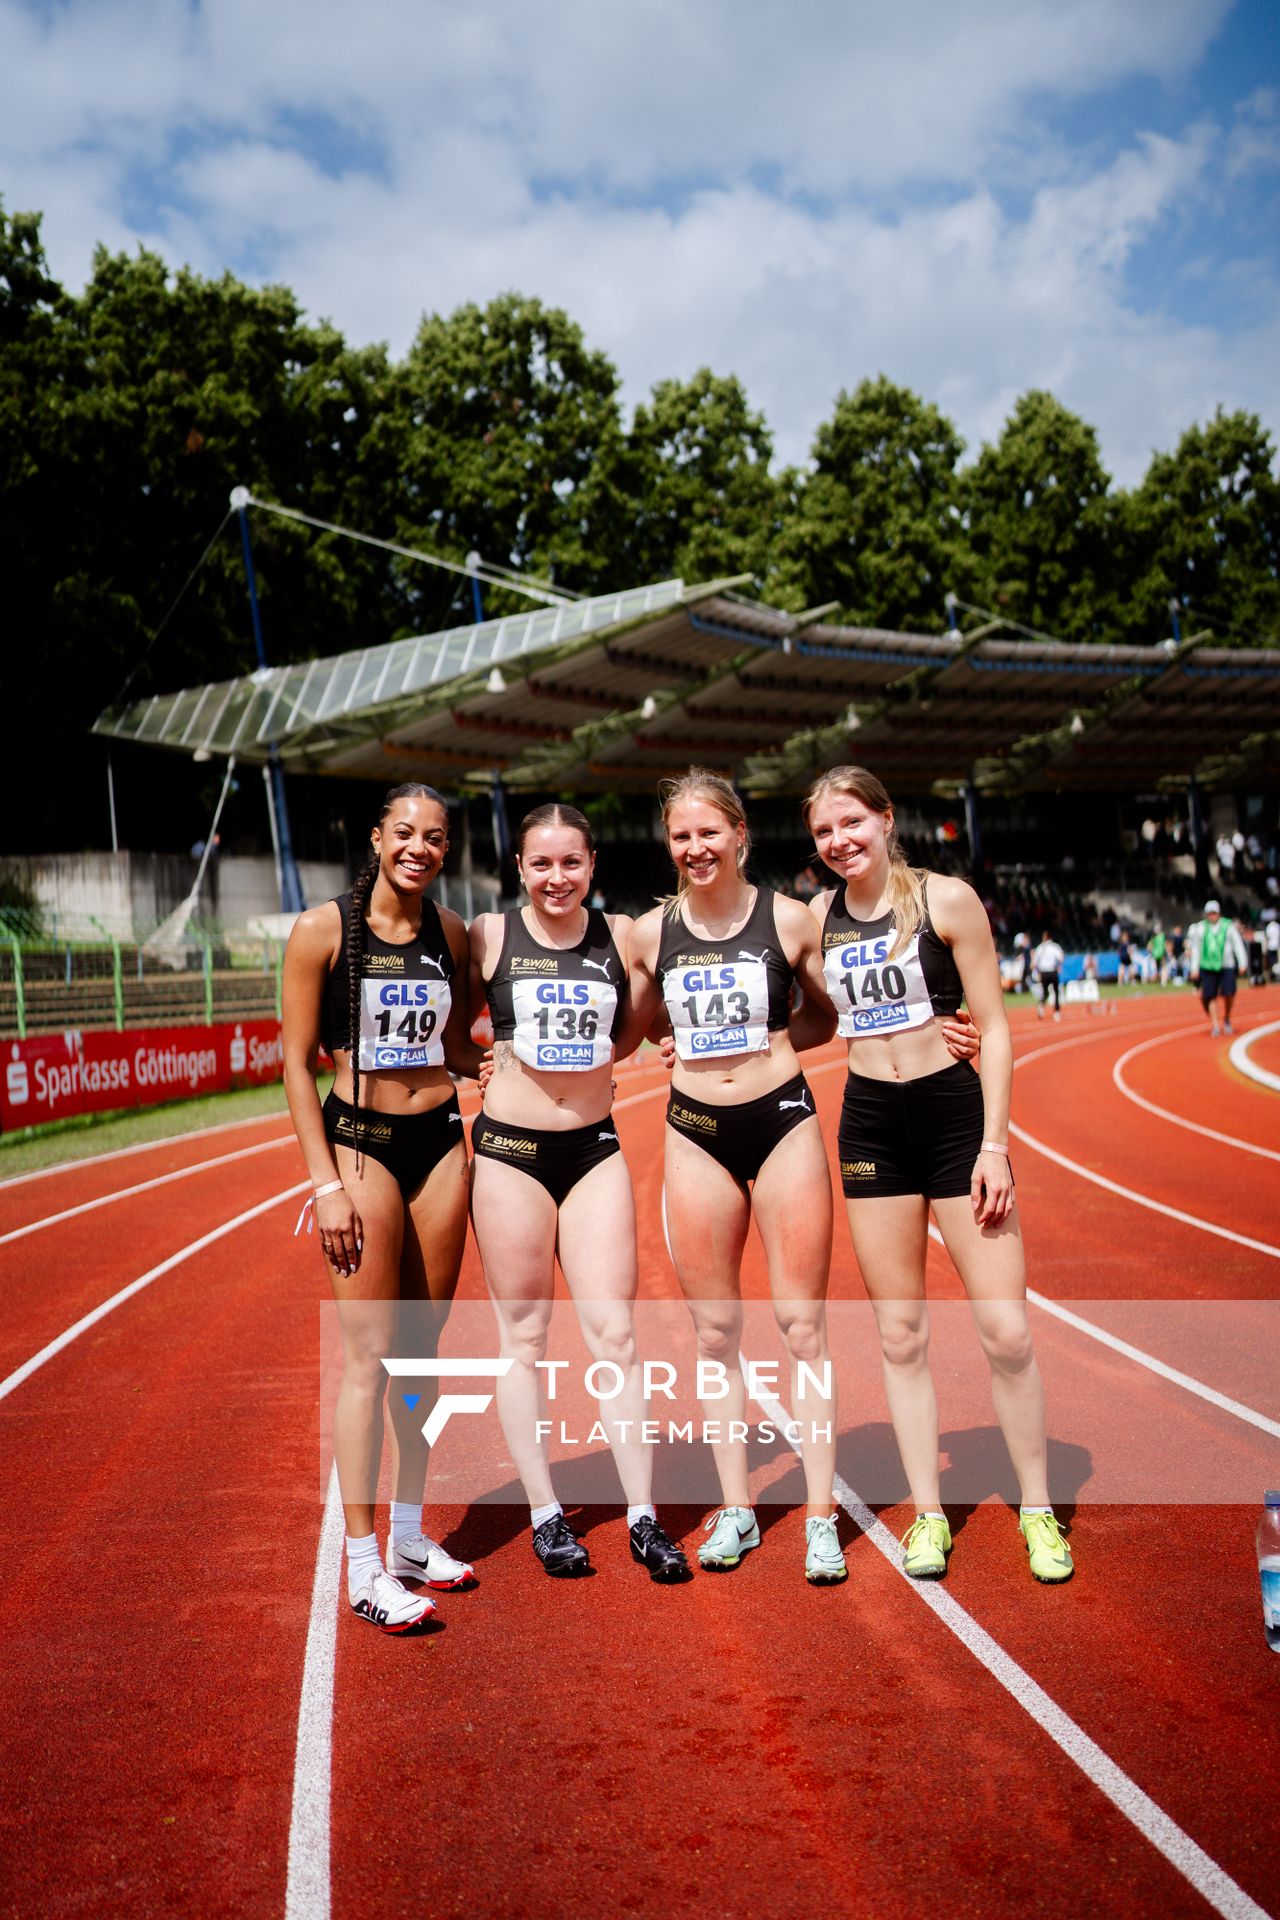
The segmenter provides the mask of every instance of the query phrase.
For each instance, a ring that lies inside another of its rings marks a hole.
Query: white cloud
[[[1234,338],[1137,305],[1126,276],[1136,249],[1236,170],[1260,166],[1274,132],[1275,100],[1258,94],[1227,132],[1200,124],[1174,140],[1131,130],[1118,152],[1073,155],[1041,129],[1045,100],[1084,97],[1142,74],[1174,86],[1197,67],[1229,0],[989,0],[977,11],[935,1],[900,10],[820,0],[793,12],[720,0],[643,0],[628,7],[564,0],[544,9],[375,0],[358,15],[337,0],[212,0],[186,11],[160,0],[72,0],[49,16],[0,0],[0,73],[22,77],[0,106],[0,186],[9,207],[43,206],[51,264],[73,285],[85,276],[94,240],[119,248],[138,237],[205,272],[259,262],[356,341],[385,337],[403,352],[422,314],[515,287],[566,307],[618,365],[632,402],[656,379],[706,365],[737,372],[773,427],[781,458],[802,459],[838,388],[881,370],[939,401],[972,443],[995,434],[1017,393],[1044,384],[1100,428],[1106,460],[1120,479],[1137,479],[1151,451],[1220,402],[1272,412],[1278,359],[1275,331]],[[321,119],[354,155],[339,168],[304,133]]]

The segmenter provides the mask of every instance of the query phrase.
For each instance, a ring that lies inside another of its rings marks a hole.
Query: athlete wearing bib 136
[[[549,1431],[544,1365],[559,1262],[593,1361],[610,1363],[621,1375],[620,1390],[600,1411],[627,1500],[630,1553],[661,1584],[689,1579],[685,1556],[660,1527],[652,1501],[653,1448],[639,1443],[646,1408],[631,1311],[638,1285],[633,1195],[611,1110],[613,1060],[638,1046],[644,1031],[633,1015],[621,951],[632,923],[585,904],[593,884],[595,853],[590,824],[577,809],[552,803],[527,814],[518,831],[518,869],[529,903],[504,915],[482,914],[471,928],[470,1001],[475,1012],[486,999],[494,1030],[493,1071],[483,1080],[484,1110],[473,1125],[473,1224],[508,1368],[495,1388],[500,1422],[529,1502],[533,1549],[547,1574],[570,1579],[592,1571],[587,1550],[570,1529],[553,1491],[545,1434]]]
[[[493,973],[484,983],[496,1046],[509,1044],[516,1060],[541,1073],[589,1074],[611,1066],[624,1011],[625,969],[603,912],[587,908],[583,938],[572,948],[552,950],[532,936],[521,908],[505,914],[502,947]],[[538,1179],[558,1205],[590,1168],[621,1150],[612,1122],[562,1130],[520,1128],[481,1114],[472,1131],[473,1152],[505,1162]]]
[[[473,1570],[422,1531],[427,1450],[421,1426],[438,1390],[434,1380],[400,1377],[390,1400],[393,1463],[391,1522],[385,1565],[373,1527],[389,1377],[382,1361],[393,1354],[432,1358],[457,1282],[467,1226],[467,1162],[458,1103],[448,1069],[476,1076],[481,1055],[465,1034],[465,995],[456,1000],[452,987],[468,950],[462,920],[425,898],[448,849],[448,805],[435,790],[412,782],[387,794],[366,861],[349,893],[301,914],[290,936],[284,967],[283,1012],[284,1073],[290,1112],[315,1190],[303,1215],[313,1212],[337,1305],[345,1362],[334,1415],[334,1448],[347,1532],[348,1597],[356,1614],[389,1632],[403,1632],[435,1609],[429,1595],[405,1589],[401,1577],[438,1589],[473,1584]],[[314,1075],[321,1044],[334,1060],[334,1088],[321,1107]]]
[[[991,1371],[995,1408],[1022,1491],[1021,1529],[1036,1579],[1061,1582],[1072,1575],[1071,1556],[1048,1502],[1043,1394],[1027,1321],[1025,1267],[1008,1153],[1012,1049],[991,930],[979,896],[961,880],[909,868],[898,844],[892,805],[882,784],[864,768],[845,766],[820,775],[806,795],[804,814],[818,853],[837,881],[810,904],[822,932],[824,978],[848,1046],[848,1072],[838,1138],[842,1180],[855,1255],[877,1318],[889,1410],[917,1514],[904,1539],[904,1571],[915,1578],[942,1578],[952,1538],[940,1504],[937,1401],[929,1370],[925,1273],[930,1209],[967,1292]],[[941,1019],[955,1012],[963,992],[982,1033],[980,1068],[950,1063]]]

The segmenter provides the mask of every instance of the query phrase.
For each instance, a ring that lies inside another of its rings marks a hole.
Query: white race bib
[[[512,984],[512,1003],[516,1023],[513,1044],[516,1057],[533,1068],[557,1071],[587,1071],[610,1063],[613,1055],[612,1027],[617,1007],[617,990],[608,981],[544,979],[522,979]]]
[[[763,960],[737,960],[703,966],[680,966],[667,972],[663,981],[663,994],[679,1058],[686,1060],[719,1057],[768,1050],[768,975]]]
[[[361,1072],[404,1070],[444,1064],[443,1030],[451,1008],[450,983],[444,979],[365,979],[361,983],[359,1066]]]
[[[847,1038],[897,1031],[926,1024],[935,1016],[918,952],[918,933],[891,961],[888,956],[894,937],[892,931],[864,938],[852,936],[839,946],[828,948],[824,955],[824,976],[830,997],[838,1012],[838,1034]]]

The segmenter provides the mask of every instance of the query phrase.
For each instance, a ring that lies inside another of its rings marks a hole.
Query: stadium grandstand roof
[[[657,779],[697,761],[731,774],[746,791],[795,791],[820,767],[848,758],[868,764],[897,792],[949,791],[972,780],[979,790],[1137,790],[1198,780],[1206,786],[1276,784],[1280,755],[1280,649],[1223,649],[1204,633],[1150,647],[1078,645],[1025,636],[995,616],[938,636],[834,625],[830,607],[793,615],[747,598],[737,579],[689,587],[674,579],[147,698],[103,713],[93,730],[100,735],[187,752],[265,762],[273,746],[285,769],[385,781],[421,777],[458,786],[502,779],[509,788],[652,790]]]

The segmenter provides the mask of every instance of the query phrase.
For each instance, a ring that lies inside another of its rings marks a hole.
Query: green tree
[[[793,607],[839,601],[851,623],[928,631],[943,625],[945,593],[968,585],[964,539],[957,494],[956,467],[964,444],[947,416],[909,390],[880,376],[838,396],[833,416],[815,435],[812,474],[789,478],[789,505],[783,515],[770,590]]]
[[[649,402],[638,405],[627,442],[630,459],[628,481],[634,504],[626,547],[631,575],[639,581],[679,576],[692,583],[744,573],[763,575],[768,564],[779,494],[769,470],[772,446],[762,415],[752,410],[738,378],[717,376],[704,367],[689,382],[659,381]]]
[[[1110,480],[1101,462],[1096,432],[1048,393],[1033,391],[1020,398],[996,446],[985,445],[975,463],[964,474],[962,491],[974,568],[973,600],[1020,623],[1072,640],[1116,639],[1117,606],[1114,546],[1116,507],[1109,495]]]
[[[1123,614],[1134,637],[1153,638],[1168,631],[1168,601],[1172,596],[1188,604],[1191,626],[1212,625],[1225,642],[1280,638],[1280,492],[1275,447],[1255,414],[1218,411],[1205,426],[1194,425],[1183,434],[1175,452],[1155,455],[1144,479],[1126,501],[1130,588]]]
[[[605,355],[587,349],[580,330],[563,312],[511,293],[480,307],[466,304],[448,317],[426,316],[397,380],[396,430],[404,435],[400,528],[407,541],[458,561],[475,549],[490,563],[556,577],[581,590],[615,584],[605,527],[617,514],[622,447],[615,371]]]
[[[394,469],[382,470],[367,430],[389,384],[382,350],[352,354],[332,329],[306,327],[289,292],[171,273],[155,255],[98,255],[84,295],[71,299],[54,286],[43,265],[37,218],[17,216],[0,231],[0,506],[15,554],[10,586],[27,616],[22,681],[25,711],[4,776],[14,803],[48,790],[59,741],[77,741],[134,668],[226,512],[234,483],[335,520],[390,516]],[[287,522],[257,516],[254,532],[270,655],[277,660],[330,652],[386,633],[396,616],[393,574],[385,561],[333,545]],[[240,546],[232,525],[218,544],[131,688],[134,694],[237,673],[254,662]],[[63,780],[33,828],[43,844],[81,845],[87,827]],[[202,825],[196,789],[149,826],[153,844],[188,844]],[[184,791],[175,761],[151,762],[153,798]]]

